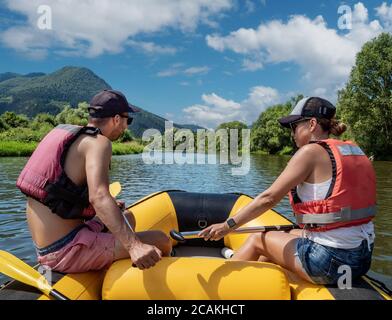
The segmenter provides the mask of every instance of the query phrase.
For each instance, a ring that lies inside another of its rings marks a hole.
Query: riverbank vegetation
[[[359,53],[349,79],[344,88],[338,92],[337,109],[337,117],[347,125],[348,129],[342,138],[352,140],[359,144],[369,156],[379,160],[392,160],[392,34],[384,33],[365,44]],[[87,102],[82,102],[75,108],[68,106],[55,116],[47,113],[41,113],[31,118],[23,115],[7,111],[0,116],[0,156],[27,156],[31,154],[41,139],[58,124],[65,123],[80,125],[87,125]],[[281,127],[277,120],[289,114],[293,107],[304,95],[298,95],[285,103],[274,105],[266,109],[250,127],[238,121],[222,123],[215,129],[238,129],[240,149],[242,149],[242,129],[250,129],[250,142],[251,152],[259,154],[274,154],[283,155],[292,154],[295,150],[290,131]],[[145,143],[135,137],[128,129],[119,140],[113,144],[113,154],[117,155],[121,154],[142,153]]]
[[[0,156],[30,156],[38,144],[47,133],[59,124],[64,123],[79,125],[87,125],[87,103],[79,103],[77,108],[66,107],[60,113],[55,116],[45,113],[41,113],[32,118],[12,112],[5,112],[0,117]],[[143,145],[140,139],[134,138],[130,131],[127,129],[117,142],[113,144],[113,154],[117,155],[141,153],[143,149]]]

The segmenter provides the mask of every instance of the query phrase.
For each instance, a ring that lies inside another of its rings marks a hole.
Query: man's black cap
[[[112,90],[103,90],[97,94],[92,98],[90,102],[90,106],[88,107],[89,115],[94,118],[101,118],[112,117],[118,114],[127,113],[135,113],[140,111],[134,106],[128,103],[126,98],[120,91]]]

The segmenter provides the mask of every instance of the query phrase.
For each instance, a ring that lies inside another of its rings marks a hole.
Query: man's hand
[[[125,209],[125,202],[124,201],[120,201],[116,200],[117,205],[123,212]]]
[[[128,251],[133,264],[138,268],[142,270],[147,269],[154,266],[157,262],[161,260],[162,254],[161,250],[156,247],[152,245],[146,244],[139,241],[131,247]]]
[[[203,239],[205,240],[213,240],[217,241],[221,239],[225,236],[231,231],[229,227],[226,222],[222,222],[224,223],[214,224],[212,225],[203,230],[199,233],[199,237],[205,238]]]

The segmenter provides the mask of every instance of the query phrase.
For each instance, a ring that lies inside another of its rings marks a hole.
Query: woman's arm
[[[242,209],[238,211],[236,215],[232,217],[236,223],[236,228],[254,219],[273,207],[294,187],[306,180],[306,179],[314,169],[319,150],[319,146],[313,144],[309,144],[299,149],[289,162],[284,170],[271,186],[259,195],[250,203]],[[204,237],[205,240],[219,240],[231,231],[226,222],[212,225],[200,232],[199,236]]]

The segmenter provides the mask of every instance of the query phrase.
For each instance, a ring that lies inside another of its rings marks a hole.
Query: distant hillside
[[[39,72],[33,73],[31,73],[24,75],[19,74],[10,72],[8,72],[0,74],[0,82],[13,78],[20,77],[30,78],[34,77],[43,76],[46,74],[44,73]]]
[[[135,118],[131,126],[130,125],[130,129],[136,137],[142,137],[144,131],[151,128],[159,130],[163,135],[165,128],[165,123],[166,119],[154,114],[142,109],[139,106],[140,112],[136,114]],[[179,129],[189,129],[194,132],[198,129],[205,129],[196,125],[185,125],[174,123],[173,126]]]
[[[0,114],[6,111],[13,111],[17,113],[22,113],[28,116],[33,116],[38,113],[43,112],[53,114],[57,114],[65,105],[69,104],[74,107],[81,101],[88,101],[98,92],[103,89],[110,89],[111,87],[102,79],[86,68],[69,67],[65,67],[48,75],[41,73],[31,73],[26,75],[22,75],[11,73],[6,73],[0,74]]]
[[[32,117],[39,113],[49,113],[55,115],[61,111],[66,105],[70,105],[75,108],[79,102],[89,102],[96,93],[104,89],[111,89],[110,85],[90,70],[85,68],[72,67],[68,66],[50,74],[38,73],[31,73],[24,75],[9,72],[0,74],[0,114],[6,111],[11,111]],[[136,137],[141,137],[145,130],[151,128],[164,132],[164,123],[166,119],[140,108],[141,112],[136,117],[130,128]],[[187,128],[192,130],[196,130],[201,127],[193,125],[184,125],[174,124],[178,128]]]

